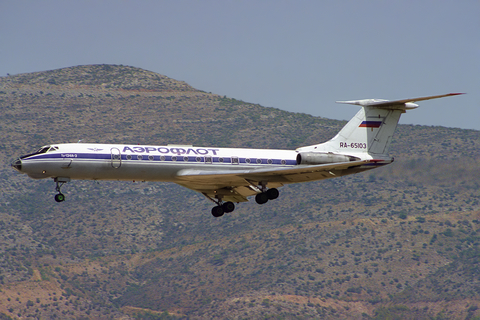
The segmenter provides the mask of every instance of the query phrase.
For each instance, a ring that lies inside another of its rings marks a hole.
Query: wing
[[[260,192],[258,186],[261,182],[266,184],[270,188],[277,188],[286,184],[318,180],[330,178],[341,175],[341,171],[366,165],[372,161],[369,160],[306,166],[296,166],[293,168],[265,168],[246,170],[226,170],[222,171],[186,169],[178,172],[176,182],[177,184],[201,193],[211,199],[221,196],[224,201],[241,202],[248,201],[246,197],[254,195]]]

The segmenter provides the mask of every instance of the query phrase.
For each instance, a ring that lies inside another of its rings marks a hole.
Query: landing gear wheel
[[[56,194],[54,198],[56,202],[63,202],[65,200],[65,196],[61,193],[57,193],[59,194]]]
[[[70,181],[70,178],[68,177],[55,177],[54,180],[55,184],[56,182],[56,186],[55,190],[59,193],[56,194],[54,198],[56,202],[61,202],[65,201],[65,197],[61,192],[61,187],[66,183]]]
[[[255,200],[258,204],[262,204],[266,203],[269,199],[266,192],[262,192],[262,193],[257,194],[255,198]]]
[[[222,208],[225,213],[229,213],[234,211],[235,207],[234,203],[229,201],[230,202],[226,202],[222,204]]]
[[[279,191],[275,188],[270,188],[272,189],[268,189],[266,192],[268,199],[271,200],[277,199],[279,195]]]
[[[219,217],[223,216],[224,212],[225,212],[222,206],[218,205],[220,206],[217,206],[213,207],[211,212],[214,217]]]

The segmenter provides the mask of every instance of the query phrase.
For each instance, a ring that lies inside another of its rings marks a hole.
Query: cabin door
[[[121,154],[119,149],[117,148],[111,148],[111,166],[114,168],[119,168],[121,165]]]

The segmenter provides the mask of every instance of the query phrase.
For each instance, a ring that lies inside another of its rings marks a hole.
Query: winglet
[[[449,94],[430,96],[417,98],[398,100],[391,101],[387,100],[377,99],[369,99],[346,101],[336,101],[337,103],[348,104],[359,105],[364,107],[367,106],[385,109],[408,110],[417,108],[419,106],[413,102],[428,100],[440,98],[464,94],[465,93],[449,93]]]

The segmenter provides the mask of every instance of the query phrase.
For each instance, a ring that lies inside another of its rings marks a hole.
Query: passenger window
[[[261,164],[262,163],[262,159],[257,159],[256,162],[257,164]]]
[[[139,160],[142,160],[143,158],[143,156],[141,155],[137,155],[137,159]]]
[[[132,158],[132,156],[131,155],[127,155],[126,158],[127,160],[131,160]]]

